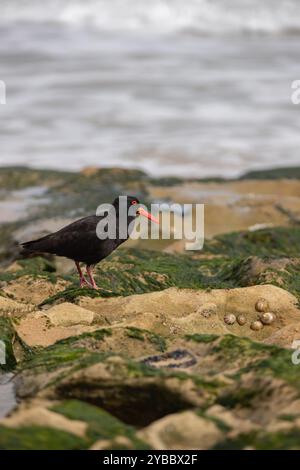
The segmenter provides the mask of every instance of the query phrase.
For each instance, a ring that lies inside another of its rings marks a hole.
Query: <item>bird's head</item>
[[[138,198],[134,196],[119,196],[114,200],[113,204],[118,214],[120,210],[126,210],[127,208],[127,215],[128,213],[132,216],[141,216],[145,217],[155,223],[159,224],[159,220],[156,218],[154,216],[141,206],[141,204]]]

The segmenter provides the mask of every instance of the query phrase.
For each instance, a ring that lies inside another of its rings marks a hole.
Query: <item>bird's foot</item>
[[[84,288],[86,287],[91,288],[93,287],[84,277],[80,279],[80,288]]]
[[[90,284],[93,289],[98,290],[99,290],[99,288],[96,283],[94,279],[93,273],[91,267],[92,266],[87,266],[87,274],[90,280]]]
[[[95,284],[97,283],[93,283],[91,286],[93,289],[98,290],[99,290],[99,287]]]

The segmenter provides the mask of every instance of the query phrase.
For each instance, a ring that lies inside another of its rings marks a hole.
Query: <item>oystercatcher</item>
[[[56,232],[43,237],[39,239],[27,242],[22,244],[24,255],[48,253],[68,258],[74,261],[80,278],[80,287],[86,286],[98,289],[93,276],[92,268],[111,253],[119,246],[128,239],[133,229],[133,222],[137,216],[141,215],[156,223],[160,223],[156,218],[139,205],[139,201],[136,197],[130,196],[120,196],[114,200],[111,207],[104,214],[89,216],[76,221]],[[114,237],[107,236],[109,215],[112,215],[115,222],[115,228]],[[86,263],[86,271],[90,282],[87,281],[80,266],[80,263]],[[125,230],[120,230],[120,220],[121,216],[125,216]]]

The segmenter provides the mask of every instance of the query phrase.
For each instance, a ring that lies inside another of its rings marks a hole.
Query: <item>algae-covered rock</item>
[[[122,421],[138,427],[144,427],[138,434],[139,438],[153,448],[221,448],[234,447],[241,448],[242,437],[246,434],[245,446],[250,445],[249,437],[255,431],[256,440],[250,440],[255,448],[272,447],[274,443],[263,438],[266,431],[272,436],[275,430],[282,436],[281,448],[289,448],[289,436],[300,427],[300,415],[299,396],[300,384],[298,371],[291,361],[291,351],[258,343],[230,335],[222,336],[197,334],[168,346],[168,357],[163,353],[133,361],[111,354],[80,350],[81,340],[73,351],[69,341],[69,355],[62,360],[63,347],[67,343],[59,344],[42,353],[42,357],[33,357],[25,366],[17,381],[17,389],[21,396],[36,395],[53,400],[62,400],[76,399],[93,404],[110,412]],[[132,448],[132,437],[120,441],[116,436],[102,435],[100,439],[96,439],[92,448]],[[80,417],[80,406],[75,413],[63,413],[69,418],[84,420],[84,411]],[[195,359],[187,363],[181,360],[184,349]],[[38,389],[29,388],[33,381],[41,384]],[[53,411],[60,411],[54,405]],[[150,357],[153,365],[148,365]],[[176,354],[180,347],[181,354]],[[290,417],[288,422],[284,416]]]
[[[0,450],[67,450],[65,449],[73,450],[78,450],[87,448],[87,442],[83,439],[73,434],[47,426],[26,426],[19,428],[11,428],[0,425]]]
[[[250,337],[260,340],[264,340],[281,328],[300,319],[300,312],[297,307],[297,298],[288,292],[272,285],[259,285],[245,288],[227,289],[213,289],[209,291],[181,289],[172,288],[153,293],[108,299],[81,297],[78,305],[95,313],[95,322],[99,321],[102,325],[106,318],[112,326],[117,325],[142,328],[154,331],[166,338],[174,338],[183,334],[204,333],[224,334],[229,333]],[[266,298],[276,318],[272,324],[264,327],[260,332],[254,331],[250,328],[251,322],[259,319],[259,315],[255,308],[256,303],[259,298]],[[236,316],[245,315],[246,323],[241,324],[237,322],[229,323],[225,320],[228,315]],[[213,315],[202,314],[212,309],[213,304]]]
[[[68,433],[73,434],[80,437],[84,437],[87,431],[87,423],[82,421],[73,419],[71,420],[61,414],[55,412],[47,407],[47,405],[51,407],[51,403],[38,403],[30,402],[22,406],[21,404],[18,409],[14,411],[12,415],[2,420],[1,421],[1,425],[12,429],[19,429],[32,426],[47,427],[64,431]]]
[[[292,257],[268,256],[261,257],[253,256],[238,260],[237,260],[223,270],[222,275],[224,281],[234,280],[236,286],[251,286],[261,284],[272,284],[283,288],[294,294],[299,300],[300,298],[299,278],[300,274],[300,262],[299,258]]]
[[[19,436],[25,425],[30,428],[43,425],[55,418],[52,425],[64,431],[68,429],[79,438],[78,431],[85,429],[83,448],[101,449],[150,447],[167,449],[186,448],[226,448],[231,446],[241,448],[243,435],[247,436],[245,447],[254,430],[256,438],[251,443],[256,449],[265,444],[272,447],[274,443],[264,439],[263,431],[273,435],[275,431],[282,436],[281,448],[289,448],[289,435],[300,427],[300,412],[299,399],[300,383],[298,370],[291,360],[291,351],[231,335],[221,335],[195,334],[167,341],[162,352],[159,341],[151,342],[150,331],[122,329],[123,339],[128,332],[129,341],[146,346],[140,349],[134,360],[127,358],[133,351],[119,341],[118,355],[105,344],[114,338],[114,327],[89,333],[62,341],[42,350],[36,351],[22,364],[15,381],[17,393],[27,408],[19,408],[20,415],[9,421]],[[109,432],[109,425],[105,424],[102,431],[91,431],[89,419],[98,427],[97,421],[106,423],[107,412],[116,417],[115,432]],[[44,407],[51,412],[40,412],[46,422],[38,422],[34,407]],[[50,413],[60,413],[69,420],[74,420],[74,431],[71,424]],[[151,350],[150,355],[145,355],[147,346]],[[87,427],[80,424],[78,429],[77,422],[88,423]],[[93,406],[91,414],[85,406]],[[191,434],[196,425],[198,432]],[[142,428],[137,435],[135,429]],[[104,416],[102,420],[96,411]],[[117,341],[113,345],[117,350]],[[77,405],[77,399],[83,404]]]
[[[299,180],[271,181],[280,176],[295,177],[295,172],[283,171],[251,175],[258,180],[216,181],[184,181],[179,178],[154,180],[143,173],[130,170],[88,168],[80,173],[58,172],[7,168],[0,171],[0,179],[8,201],[11,190],[42,186],[43,190],[33,211],[24,210],[24,219],[5,223],[0,228],[0,261],[8,264],[0,273],[0,331],[8,353],[5,368],[15,370],[14,382],[19,403],[16,409],[0,423],[0,449],[133,449],[160,448],[164,449],[297,448],[300,428],[299,371],[295,361],[299,352],[291,350],[299,335],[300,267]],[[18,258],[17,243],[57,229],[76,218],[92,213],[101,202],[108,202],[121,193],[135,194],[145,203],[154,199],[185,202],[202,202],[206,203],[206,238],[203,250],[183,254],[173,253],[184,249],[184,240],[130,242],[99,264],[94,271],[99,291],[79,287],[75,268],[49,257],[40,257],[7,263]],[[258,321],[262,327],[257,331],[250,328]],[[143,250],[143,246],[160,249],[156,251]]]
[[[16,330],[19,336],[29,347],[48,346],[62,339],[108,327],[113,329],[114,334],[104,349],[114,351],[125,351],[131,357],[136,357],[134,343],[137,350],[141,349],[139,343],[158,345],[163,350],[165,341],[175,339],[185,334],[207,333],[220,334],[230,333],[241,336],[250,337],[260,341],[265,341],[280,330],[298,321],[300,313],[297,307],[297,298],[288,292],[272,285],[257,285],[252,287],[229,289],[195,290],[171,288],[141,295],[107,298],[85,296],[84,289],[76,304],[65,302],[55,305],[49,309],[29,314],[20,320],[16,326]],[[261,318],[256,306],[259,299],[265,299],[274,320],[268,324],[264,322],[261,329],[256,331],[251,326]],[[243,319],[246,321],[227,322],[226,318]],[[152,352],[147,345],[145,352]],[[290,348],[291,344],[283,343]]]
[[[274,231],[261,230],[256,232],[235,233],[217,237],[206,243],[203,251],[192,254],[173,254],[135,249],[120,249],[98,265],[95,274],[96,281],[100,288],[98,292],[91,289],[81,289],[77,288],[78,280],[74,278],[74,284],[50,297],[45,296],[42,305],[60,302],[73,302],[83,295],[92,298],[105,298],[115,296],[125,296],[163,290],[171,287],[200,289],[245,287],[260,284],[272,284],[290,291],[300,299],[299,281],[300,265],[297,257],[300,246],[300,233],[298,229],[291,229],[292,233],[288,231],[274,229]],[[265,244],[264,237],[268,240]]]
[[[85,423],[87,427],[86,436],[91,442],[100,442],[104,443],[110,442],[110,448],[118,448],[118,446],[114,446],[114,440],[123,438],[123,443],[126,439],[130,444],[130,448],[135,449],[144,449],[148,447],[146,443],[142,439],[137,436],[135,428],[124,423],[101,408],[76,400],[65,400],[67,401],[60,402],[51,407],[52,410],[70,420],[78,420]]]
[[[123,423],[116,418],[100,408],[76,400],[58,401],[32,400],[18,406],[10,416],[0,421],[0,448],[7,450],[15,449],[24,450],[46,450],[87,449],[97,442],[110,442],[110,447],[114,449],[114,441],[121,438],[129,440],[132,449],[147,448],[147,444],[138,437],[134,428]]]
[[[113,354],[87,351],[80,342],[71,349],[70,342],[68,349],[65,341],[47,349],[23,364],[23,371],[17,376],[16,383],[18,396],[24,398],[35,396],[45,397],[53,399],[63,399],[70,398],[84,400],[107,410],[124,421],[133,424],[146,424],[166,414],[197,405],[209,402],[219,384],[209,380],[194,378],[187,374],[155,369],[140,361],[135,361]],[[149,399],[156,405],[149,406]]]
[[[242,180],[251,179],[268,179],[272,180],[285,179],[300,179],[300,167],[296,166],[294,167],[283,167],[272,169],[253,170],[245,173],[241,178]]]
[[[245,434],[241,434],[234,439],[225,439],[215,445],[212,449],[215,450],[266,450],[299,450],[299,443],[300,435],[299,428],[295,427],[287,431],[275,432],[255,431]]]
[[[281,257],[285,255],[298,258],[300,249],[300,229],[297,227],[277,227],[275,228],[269,228],[253,231],[245,231],[220,235],[211,240],[207,241],[205,245],[205,252],[209,253],[222,254],[235,257],[248,256],[279,256]]]

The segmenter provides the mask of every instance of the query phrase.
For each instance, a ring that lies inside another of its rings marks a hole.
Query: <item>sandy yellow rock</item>
[[[129,327],[137,328],[154,332],[167,340],[175,340],[183,335],[199,333],[210,334],[230,334],[248,337],[258,341],[265,341],[269,338],[273,338],[272,344],[286,345],[295,335],[292,325],[297,326],[300,316],[300,312],[297,307],[297,299],[290,293],[278,287],[271,285],[259,285],[250,287],[231,289],[216,289],[209,291],[171,288],[162,291],[125,297],[107,298],[97,298],[81,297],[78,301],[78,305],[67,303],[59,304],[47,310],[26,315],[16,326],[16,331],[26,344],[30,346],[48,346],[62,339],[103,328],[120,329],[124,330]],[[277,319],[272,324],[258,331],[253,331],[250,327],[251,323],[258,320],[258,313],[255,309],[256,300],[261,297],[266,298]],[[229,312],[235,316],[244,315],[247,324],[241,325],[237,322],[229,325],[224,322],[224,317]],[[113,340],[118,337],[125,351],[132,351],[132,346],[128,347],[129,337],[120,331],[119,336],[112,336],[110,348],[114,349]],[[215,305],[215,313],[208,318],[198,313],[208,305]],[[288,331],[288,337],[284,340],[284,331]]]
[[[20,317],[27,314],[27,313],[32,312],[35,308],[35,306],[31,304],[21,303],[5,297],[0,297],[0,316],[9,317]]]
[[[259,428],[259,424],[253,422],[249,419],[243,416],[241,416],[236,412],[234,410],[230,410],[222,406],[217,404],[209,408],[206,412],[206,416],[212,418],[216,419],[220,421],[226,425],[229,429],[233,430],[237,430],[242,433],[248,433]]]
[[[156,450],[178,450],[183,449],[196,450],[194,449],[202,450],[211,448],[221,437],[222,433],[213,422],[208,419],[202,418],[192,411],[187,411],[180,413],[172,414],[156,421],[147,427],[138,432],[138,436]]]
[[[51,326],[49,319],[43,312],[36,312],[38,313],[28,315],[17,324],[15,325],[15,329],[18,335],[22,340],[26,344],[30,347],[34,347],[38,346],[47,347],[59,341],[73,336],[77,336],[87,332],[91,332],[98,328],[87,325],[81,325],[79,324],[71,326]]]
[[[108,322],[111,326],[132,326],[151,330],[166,337],[172,337],[176,335],[200,333],[231,334],[246,336],[258,340],[264,340],[282,328],[300,319],[300,312],[297,307],[297,298],[281,288],[271,285],[257,285],[249,287],[230,289],[214,289],[209,291],[171,288],[158,292],[107,299],[94,299],[83,297],[79,300],[79,306],[95,312],[95,323],[103,325]],[[259,331],[254,331],[250,328],[250,324],[258,319],[258,313],[255,309],[256,301],[262,297],[268,300],[271,311],[276,315],[276,321]],[[247,321],[245,325],[239,325],[237,321],[232,325],[224,324],[224,316],[229,313],[236,316],[243,315]],[[207,318],[200,314],[201,308],[212,304],[216,306],[216,313]]]
[[[253,180],[248,180],[221,182],[189,182],[169,187],[163,186],[149,186],[150,199],[165,199],[177,203],[193,203],[201,201],[205,206],[205,235],[207,239],[216,235],[235,231],[276,226],[289,226],[291,222],[299,220],[300,208],[300,183],[298,179],[292,180],[285,179],[279,180]],[[166,250],[170,252],[184,252],[187,239],[173,242]]]
[[[300,324],[299,320],[292,323],[276,331],[264,341],[267,344],[273,345],[272,344],[287,348],[298,348],[296,341],[299,341],[300,337]]]
[[[86,325],[92,325],[94,318],[94,314],[92,311],[88,310],[76,305],[67,302],[55,306],[44,312],[46,317],[47,316],[51,324],[55,326],[63,326]]]
[[[67,287],[69,283],[67,281],[60,279],[55,283],[51,282],[43,277],[32,278],[34,277],[27,275],[18,278],[9,282],[7,286],[3,288],[3,291],[10,296],[12,296],[15,300],[23,302],[29,302],[36,305],[40,304],[43,300],[58,293],[62,291]]]

